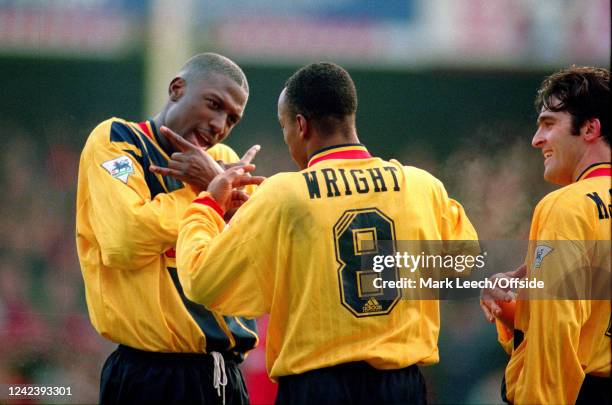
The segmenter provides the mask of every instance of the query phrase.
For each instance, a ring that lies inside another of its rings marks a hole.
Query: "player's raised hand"
[[[203,149],[198,146],[193,144],[170,129],[161,125],[160,130],[174,147],[179,152],[174,152],[170,157],[168,163],[168,167],[162,167],[155,165],[150,165],[150,171],[165,176],[170,176],[190,185],[196,193],[206,190],[209,184],[215,176],[223,172],[223,168]]]
[[[255,157],[257,153],[261,150],[261,146],[256,144],[256,145],[251,146],[238,162],[232,163],[226,163],[219,161],[216,162],[224,169],[239,166],[244,166],[250,164]]]
[[[251,176],[249,173],[255,170],[255,166],[251,164],[246,165],[233,167],[228,169],[214,178],[210,183],[207,190],[218,204],[225,211],[238,207],[244,203],[248,198],[248,194],[241,190],[236,189],[250,184],[259,185],[264,181],[266,177],[258,176]]]
[[[258,152],[260,151],[261,147],[260,145],[252,145],[247,151],[240,160],[239,164],[243,165],[247,165],[250,164],[255,157]]]
[[[499,288],[492,289],[486,288],[481,290],[481,294],[480,305],[486,319],[490,322],[495,322],[495,319],[502,318],[505,303],[509,303],[515,299],[515,294],[508,288],[504,289],[497,287]],[[496,278],[507,278],[511,279],[524,277],[526,274],[526,266],[524,263],[514,271],[503,273],[494,274],[490,279],[492,280]]]

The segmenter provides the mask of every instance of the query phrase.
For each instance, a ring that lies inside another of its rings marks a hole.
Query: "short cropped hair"
[[[611,143],[609,122],[610,100],[610,85],[609,71],[603,68],[589,67],[579,67],[573,66],[555,73],[545,79],[542,83],[535,100],[535,106],[538,113],[544,108],[554,112],[565,111],[572,115],[572,130],[574,135],[578,134],[583,124],[589,119],[596,118],[600,120],[602,136],[609,146]],[[557,103],[553,105],[553,98],[559,99]]]
[[[184,65],[181,69],[179,74],[187,83],[201,80],[212,74],[220,74],[229,78],[236,83],[249,94],[249,86],[245,75],[241,68],[234,62],[227,57],[214,53],[203,53],[191,57]]]
[[[353,116],[357,109],[357,92],[353,81],[348,72],[337,64],[326,62],[317,62],[303,67],[293,74],[285,83],[288,106],[292,113],[299,114],[323,126],[326,131],[335,121],[344,121],[347,116]]]

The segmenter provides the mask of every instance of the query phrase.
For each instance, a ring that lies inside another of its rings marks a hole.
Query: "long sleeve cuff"
[[[223,218],[223,217],[225,213],[224,211],[214,199],[207,193],[201,193],[198,198],[197,198],[192,202],[208,206],[212,208]]]

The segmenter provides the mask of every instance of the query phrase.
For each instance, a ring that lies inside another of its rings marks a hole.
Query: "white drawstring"
[[[214,387],[217,391],[218,396],[222,396],[222,400],[224,405],[225,405],[225,387],[227,384],[227,379],[224,360],[223,356],[218,352],[212,351],[211,354],[214,360],[214,368],[213,381]]]

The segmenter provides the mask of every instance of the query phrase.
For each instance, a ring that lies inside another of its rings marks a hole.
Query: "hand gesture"
[[[486,288],[481,290],[481,296],[480,305],[486,319],[491,323],[495,322],[495,318],[500,318],[502,315],[504,303],[509,303],[515,299],[515,295],[509,288],[504,289],[497,287],[499,288],[492,289]],[[490,279],[501,278],[521,278],[525,276],[526,272],[526,265],[524,264],[514,271],[503,273],[494,274]],[[505,325],[513,328],[513,325]]]
[[[234,163],[227,163],[220,161],[216,162],[224,169],[228,169],[232,167],[241,166],[245,166],[251,163],[254,158],[261,148],[260,145],[252,145],[247,151],[239,161]]]
[[[238,166],[230,168],[215,177],[210,183],[208,187],[208,191],[212,197],[225,212],[231,209],[239,207],[247,201],[249,197],[247,193],[237,188],[252,184],[259,185],[264,181],[266,177],[258,176],[252,176],[248,173],[255,169],[255,165],[250,164],[243,166]]]
[[[215,176],[223,172],[223,167],[201,148],[193,144],[165,126],[161,126],[160,130],[172,144],[178,152],[174,152],[170,157],[167,168],[154,165],[149,166],[151,172],[165,176],[171,176],[191,186],[196,194],[207,189],[210,182]],[[257,145],[249,149],[241,160],[247,165],[261,148]]]

